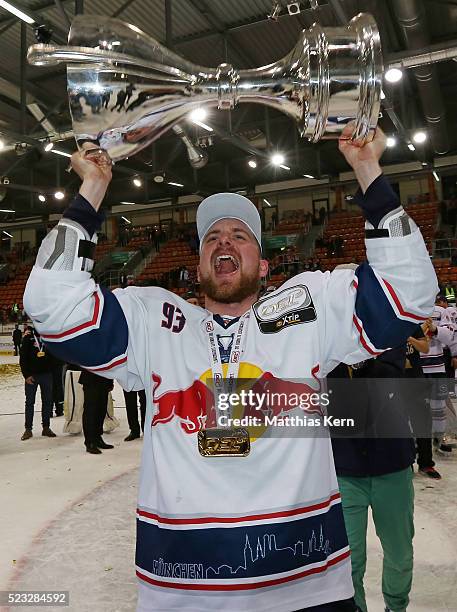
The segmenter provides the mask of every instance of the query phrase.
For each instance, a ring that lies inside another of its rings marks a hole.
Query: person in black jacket
[[[436,480],[441,479],[441,475],[434,467],[431,432],[432,432],[432,416],[430,407],[425,398],[430,396],[430,379],[426,379],[421,367],[421,354],[427,354],[430,346],[430,339],[420,325],[417,330],[408,340],[406,355],[405,376],[416,383],[408,386],[409,399],[408,403],[411,407],[410,416],[411,427],[416,438],[417,461],[420,474]],[[430,329],[427,321],[424,326],[426,332]],[[429,432],[426,436],[424,432]]]
[[[42,341],[37,331],[33,327],[28,326],[21,343],[20,352],[20,367],[25,380],[25,430],[20,440],[28,440],[32,435],[35,399],[38,386],[40,387],[42,406],[42,435],[49,437],[56,437],[55,433],[50,429],[50,420],[52,412],[52,369],[54,365],[53,357],[49,354]]]
[[[138,419],[138,415],[137,398],[139,398],[141,421],[141,431],[144,432],[144,426],[146,410],[146,398],[145,389],[137,391],[123,391],[126,404],[127,418],[130,429],[130,433],[123,441],[131,441],[140,438],[140,425]]]
[[[53,405],[55,409],[55,416],[58,417],[63,416],[64,412],[64,364],[61,360],[54,359],[54,366],[52,371],[53,383]]]
[[[113,381],[99,376],[83,369],[79,378],[79,383],[83,386],[84,398],[83,416],[82,421],[85,440],[86,452],[93,454],[101,454],[101,449],[112,449],[114,445],[106,444],[102,438],[103,430],[103,425],[107,410],[108,398],[109,393],[113,388]]]
[[[14,354],[16,357],[19,353],[22,339],[22,333],[20,329],[18,324],[15,324],[15,327],[13,331],[12,336],[14,347]]]
[[[383,563],[382,589],[387,611],[403,612],[407,608],[412,581],[413,563],[413,508],[414,492],[412,483],[415,448],[409,425],[409,418],[400,393],[406,355],[406,345],[393,349],[351,371],[352,379],[350,397],[343,393],[342,402],[348,401],[347,408],[359,424],[356,438],[337,438],[332,436],[332,445],[347,534],[351,550],[352,576],[355,592],[355,601],[361,612],[367,612],[363,582],[366,565],[366,542],[368,511],[370,506],[378,537],[381,542],[384,554]],[[348,372],[348,367],[341,364],[342,368]],[[341,368],[335,377],[341,377]]]

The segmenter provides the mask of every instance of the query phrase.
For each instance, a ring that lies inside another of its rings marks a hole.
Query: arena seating
[[[317,248],[314,255],[320,262],[323,269],[332,269],[337,265],[350,262],[359,263],[365,259],[364,232],[364,221],[362,215],[357,212],[342,212],[332,214],[325,230],[323,238],[328,246]],[[438,203],[421,203],[408,206],[407,211],[414,219],[421,230],[430,253],[432,252],[432,241],[436,232],[438,217]],[[332,241],[339,238],[343,240],[340,252],[332,254]]]
[[[292,216],[282,220],[276,227],[273,232],[274,235],[296,234],[308,231],[308,222],[305,220],[304,211],[297,211],[297,213]]]
[[[25,286],[33,264],[28,264],[19,268],[13,279],[4,285],[0,286],[0,308],[10,309],[14,303],[17,303],[20,309],[24,308],[22,303]]]
[[[154,279],[159,279],[161,275],[179,267],[186,266],[189,271],[195,269],[198,263],[198,254],[192,254],[189,245],[185,242],[175,239],[171,239],[163,245],[159,253],[142,272],[139,276],[137,280],[142,281]]]
[[[109,252],[113,250],[117,247],[117,242],[112,240],[107,240],[98,243],[96,247],[95,256],[95,261],[99,261]]]

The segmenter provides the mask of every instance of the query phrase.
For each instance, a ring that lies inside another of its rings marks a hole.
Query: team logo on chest
[[[288,327],[298,324],[308,323],[314,321],[317,317],[315,308],[309,291],[307,287],[303,285],[299,285],[286,289],[266,299],[261,300],[254,304],[253,309],[260,331],[264,333],[276,333]]]

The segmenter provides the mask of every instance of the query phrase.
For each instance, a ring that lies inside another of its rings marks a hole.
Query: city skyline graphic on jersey
[[[307,540],[299,540],[292,544],[283,547],[278,546],[276,534],[265,534],[258,536],[253,547],[248,534],[245,535],[244,547],[240,553],[240,564],[236,566],[228,564],[222,564],[216,567],[210,566],[205,567],[203,563],[190,563],[168,562],[162,558],[153,560],[153,573],[158,576],[167,577],[195,579],[231,578],[236,577],[240,578],[257,575],[266,575],[276,572],[278,567],[290,566],[291,557],[295,559],[295,567],[301,567],[303,563],[296,563],[297,558],[308,559],[313,556],[313,562],[325,560],[332,552],[329,540],[325,538],[322,524],[319,525],[317,536],[314,528]],[[263,568],[254,567],[260,564]]]

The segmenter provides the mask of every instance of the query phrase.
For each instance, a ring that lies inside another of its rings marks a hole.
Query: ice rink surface
[[[136,600],[136,581],[134,571],[135,518],[138,469],[142,441],[123,442],[128,431],[122,392],[117,385],[114,392],[115,414],[122,426],[104,438],[116,447],[96,456],[86,453],[81,435],[73,436],[62,434],[63,417],[53,419],[50,425],[59,437],[52,439],[41,437],[40,413],[36,411],[33,438],[22,443],[24,401],[23,380],[16,365],[17,358],[1,357],[0,373],[1,396],[0,413],[0,494],[1,504],[0,539],[0,590],[69,590],[71,604],[65,608],[39,607],[43,611],[60,609],[78,612],[134,612]],[[453,612],[457,607],[457,449],[451,458],[437,458],[437,467],[444,477],[438,483],[418,475],[415,479],[416,502],[415,513],[415,567],[409,612]],[[370,524],[366,586],[369,612],[384,612],[380,586],[382,553],[372,524]]]

